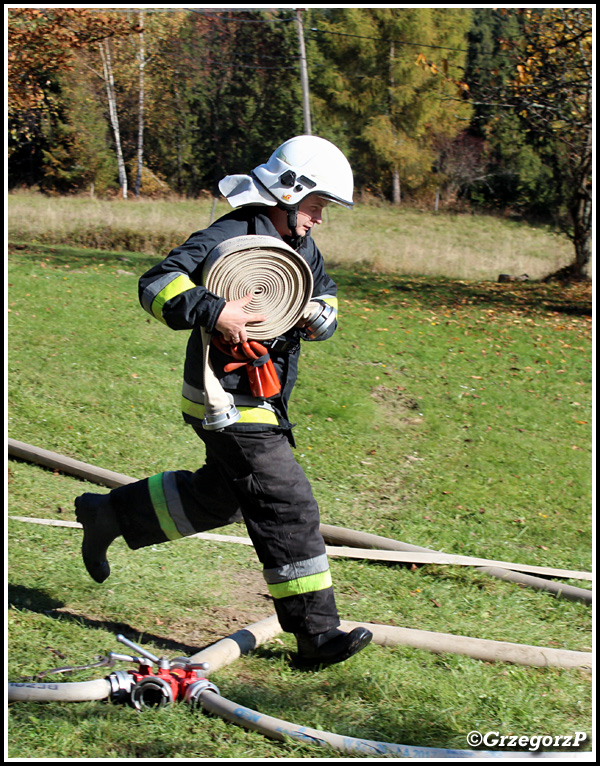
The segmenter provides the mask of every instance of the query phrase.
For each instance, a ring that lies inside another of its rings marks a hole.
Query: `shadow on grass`
[[[338,672],[294,670],[294,674],[300,674],[307,682],[293,683],[293,676],[289,679],[283,696],[280,688],[268,688],[265,683],[259,685],[236,681],[227,688],[225,696],[239,705],[291,724],[290,730],[303,735],[305,726],[340,735],[349,749],[345,754],[354,757],[390,755],[394,751],[386,751],[385,745],[444,749],[452,746],[448,744],[461,738],[462,732],[454,730],[441,714],[437,720],[428,709],[426,722],[423,712],[418,705],[408,705],[400,711],[394,706],[387,706],[384,700],[369,699],[369,683],[365,683],[361,694],[361,675],[357,676],[349,662],[342,677]],[[259,647],[257,655],[278,662],[285,660],[286,651],[273,652]],[[334,722],[315,723],[312,719],[315,714],[322,720],[324,703],[330,712],[326,717],[335,717]],[[322,752],[335,753],[327,747]],[[321,744],[316,739],[312,744]]]
[[[535,281],[501,283],[489,281],[476,281],[458,280],[436,277],[426,277],[380,274],[367,271],[351,271],[344,269],[332,269],[331,273],[344,297],[370,301],[373,305],[391,309],[412,304],[422,308],[470,309],[477,308],[538,313],[562,313],[574,316],[592,316],[592,282],[588,281],[565,284]]]
[[[120,651],[116,638],[118,632],[136,643],[145,642],[150,642],[166,652],[172,652],[178,655],[190,655],[196,653],[201,647],[189,645],[146,632],[142,632],[126,623],[117,621],[93,619],[81,614],[65,609],[64,604],[38,589],[9,584],[7,589],[8,593],[7,601],[9,606],[38,613],[57,620],[73,622],[88,628],[103,630],[115,634],[115,644],[114,651]]]

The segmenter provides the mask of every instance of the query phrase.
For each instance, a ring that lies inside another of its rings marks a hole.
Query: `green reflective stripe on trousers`
[[[148,488],[153,508],[162,531],[169,540],[174,540],[182,537],[168,511],[168,506],[163,486],[163,473],[148,478]]]
[[[317,574],[311,575],[282,583],[268,584],[268,589],[271,596],[276,599],[283,598],[326,589],[332,586],[332,582],[330,570]]]

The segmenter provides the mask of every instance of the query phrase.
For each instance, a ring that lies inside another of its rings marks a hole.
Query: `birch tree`
[[[139,62],[139,99],[138,122],[137,170],[136,174],[135,191],[136,198],[139,198],[142,179],[143,158],[144,150],[144,113],[145,85],[144,74],[146,62],[145,54],[144,33],[144,11],[140,11],[139,16],[139,50],[138,54]]]
[[[99,43],[99,49],[103,68],[104,78],[106,88],[109,114],[114,138],[118,169],[119,183],[123,198],[126,199],[128,194],[126,169],[122,151],[120,130],[113,70],[111,53],[109,40],[106,39]]]

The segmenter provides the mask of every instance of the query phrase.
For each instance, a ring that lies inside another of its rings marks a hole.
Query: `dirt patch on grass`
[[[218,607],[203,607],[194,615],[169,624],[169,635],[173,640],[202,648],[251,624],[271,616],[274,612],[274,607],[261,571],[257,570],[241,570],[232,572],[227,582],[223,584],[224,595],[229,603]]]
[[[372,398],[377,402],[385,418],[390,422],[399,425],[417,425],[422,423],[422,417],[419,413],[420,405],[419,401],[407,394],[399,388],[391,388],[381,385],[373,389],[371,393]]]

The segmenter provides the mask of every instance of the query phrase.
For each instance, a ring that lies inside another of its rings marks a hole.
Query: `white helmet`
[[[288,140],[273,152],[268,162],[259,166],[252,171],[253,178],[283,207],[296,207],[308,195],[315,194],[347,207],[353,207],[353,175],[349,162],[341,151],[332,143],[323,138],[307,135],[302,135]]]
[[[250,204],[277,205],[292,211],[309,195],[315,194],[346,207],[353,207],[353,174],[349,163],[344,154],[332,143],[317,136],[303,135],[289,139],[275,150],[267,162],[255,168],[249,176],[236,175],[224,177],[218,186],[233,207]]]

